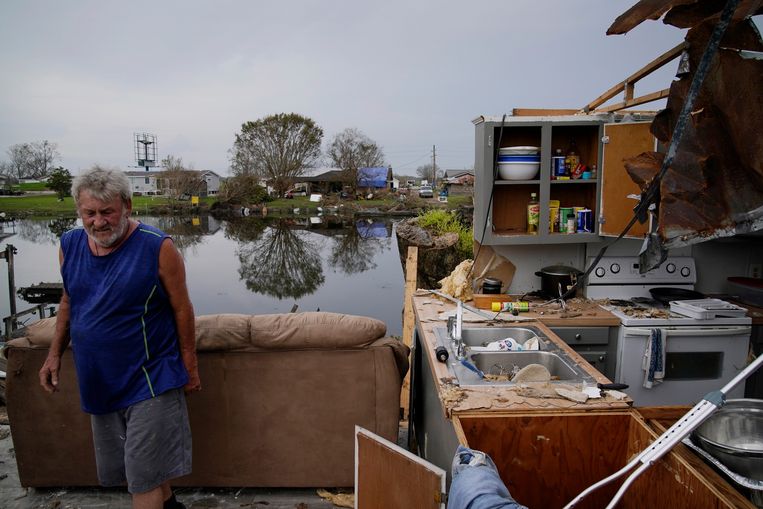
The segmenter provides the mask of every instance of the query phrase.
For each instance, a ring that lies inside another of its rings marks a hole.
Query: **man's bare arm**
[[[195,329],[195,319],[193,307],[188,293],[184,263],[181,256],[170,239],[165,239],[161,246],[159,258],[159,277],[167,293],[174,313],[179,340],[180,349],[183,361],[189,376],[189,381],[185,387],[186,392],[201,390],[201,384],[198,372],[198,366],[196,350]]]
[[[40,383],[45,390],[51,393],[56,391],[59,381],[59,377],[61,358],[70,341],[69,328],[70,312],[69,297],[65,290],[64,290],[57,314],[55,333],[53,340],[49,349],[47,358],[39,372]],[[59,263],[63,264],[63,253],[59,248]]]

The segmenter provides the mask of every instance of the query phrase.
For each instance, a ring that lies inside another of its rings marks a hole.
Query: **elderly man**
[[[39,373],[41,385],[49,392],[56,391],[59,380],[60,357],[71,340],[83,410],[91,415],[91,420],[99,481],[106,486],[127,484],[135,508],[184,508],[173,495],[168,481],[191,472],[191,437],[184,392],[200,390],[195,347],[194,313],[187,289],[183,259],[168,236],[159,230],[131,219],[132,202],[129,181],[123,172],[96,167],[73,180],[72,193],[83,226],[62,235],[59,254],[64,290],[57,317],[56,333],[45,362]]]

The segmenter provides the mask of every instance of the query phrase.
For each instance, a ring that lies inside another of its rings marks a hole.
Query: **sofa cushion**
[[[299,313],[265,314],[261,315],[227,314],[202,315],[196,317],[196,338],[198,351],[236,350],[241,351],[366,347],[386,334],[386,325],[382,321],[368,317],[326,312],[304,312]],[[19,331],[23,336],[8,342],[10,346],[48,348],[54,336],[56,317],[39,320]]]
[[[253,315],[250,317],[251,341],[254,347],[269,349],[316,349],[358,347],[366,346],[385,335],[387,326],[382,321],[367,317],[326,312],[306,312],[298,313]]]

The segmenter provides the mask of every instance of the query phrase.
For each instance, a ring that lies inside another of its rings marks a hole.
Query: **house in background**
[[[372,167],[368,168],[358,168],[358,176],[357,187],[360,189],[387,189],[393,180],[392,168],[384,167]]]
[[[157,180],[161,178],[161,172],[157,171],[150,171],[141,170],[137,171],[126,171],[124,172],[130,182],[130,188],[133,194],[140,195],[154,195],[161,194]]]
[[[195,194],[202,197],[217,195],[223,178],[211,170],[186,170],[182,172],[152,171],[125,171],[130,183],[131,190],[134,194],[153,195],[160,195],[173,194],[170,190],[175,190],[178,185],[189,188],[189,182],[193,180],[193,192],[184,194]],[[176,182],[178,172],[183,174],[182,183]]]
[[[218,194],[221,184],[225,179],[211,170],[204,170],[202,171],[196,171],[200,180],[204,182],[200,195],[203,196],[212,196]]]
[[[474,178],[474,170],[446,170],[445,175],[443,180],[448,189],[448,194],[473,194]]]

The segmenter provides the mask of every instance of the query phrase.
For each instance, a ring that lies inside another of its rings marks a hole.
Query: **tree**
[[[193,165],[184,165],[181,157],[177,157],[170,154],[161,160],[161,164],[165,169],[161,175],[161,181],[159,186],[168,197],[171,200],[179,199],[184,196],[199,195],[204,189],[205,181],[200,177],[198,172],[193,169]]]
[[[343,170],[344,178],[355,192],[357,185],[359,168],[385,166],[383,152],[377,144],[356,128],[348,128],[335,136],[326,151],[334,166]]]
[[[267,180],[280,196],[289,188],[294,178],[303,175],[306,169],[314,165],[321,154],[320,149],[324,131],[311,119],[294,113],[280,113],[243,124],[231,150],[231,169],[235,175],[257,175]]]
[[[432,183],[436,180],[439,180],[443,175],[439,167],[436,167],[437,174],[434,176],[432,169],[432,163],[426,165],[420,166],[416,169],[416,173],[421,179],[425,179]]]
[[[48,176],[53,169],[53,162],[61,158],[57,150],[57,145],[46,140],[41,141],[17,144],[10,146],[7,150],[9,160],[5,165],[9,173],[19,179],[26,178],[32,178],[36,179]]]
[[[46,187],[56,192],[59,201],[63,201],[65,197],[70,195],[72,180],[72,176],[70,172],[62,167],[59,166],[52,171],[49,176],[46,185]]]

